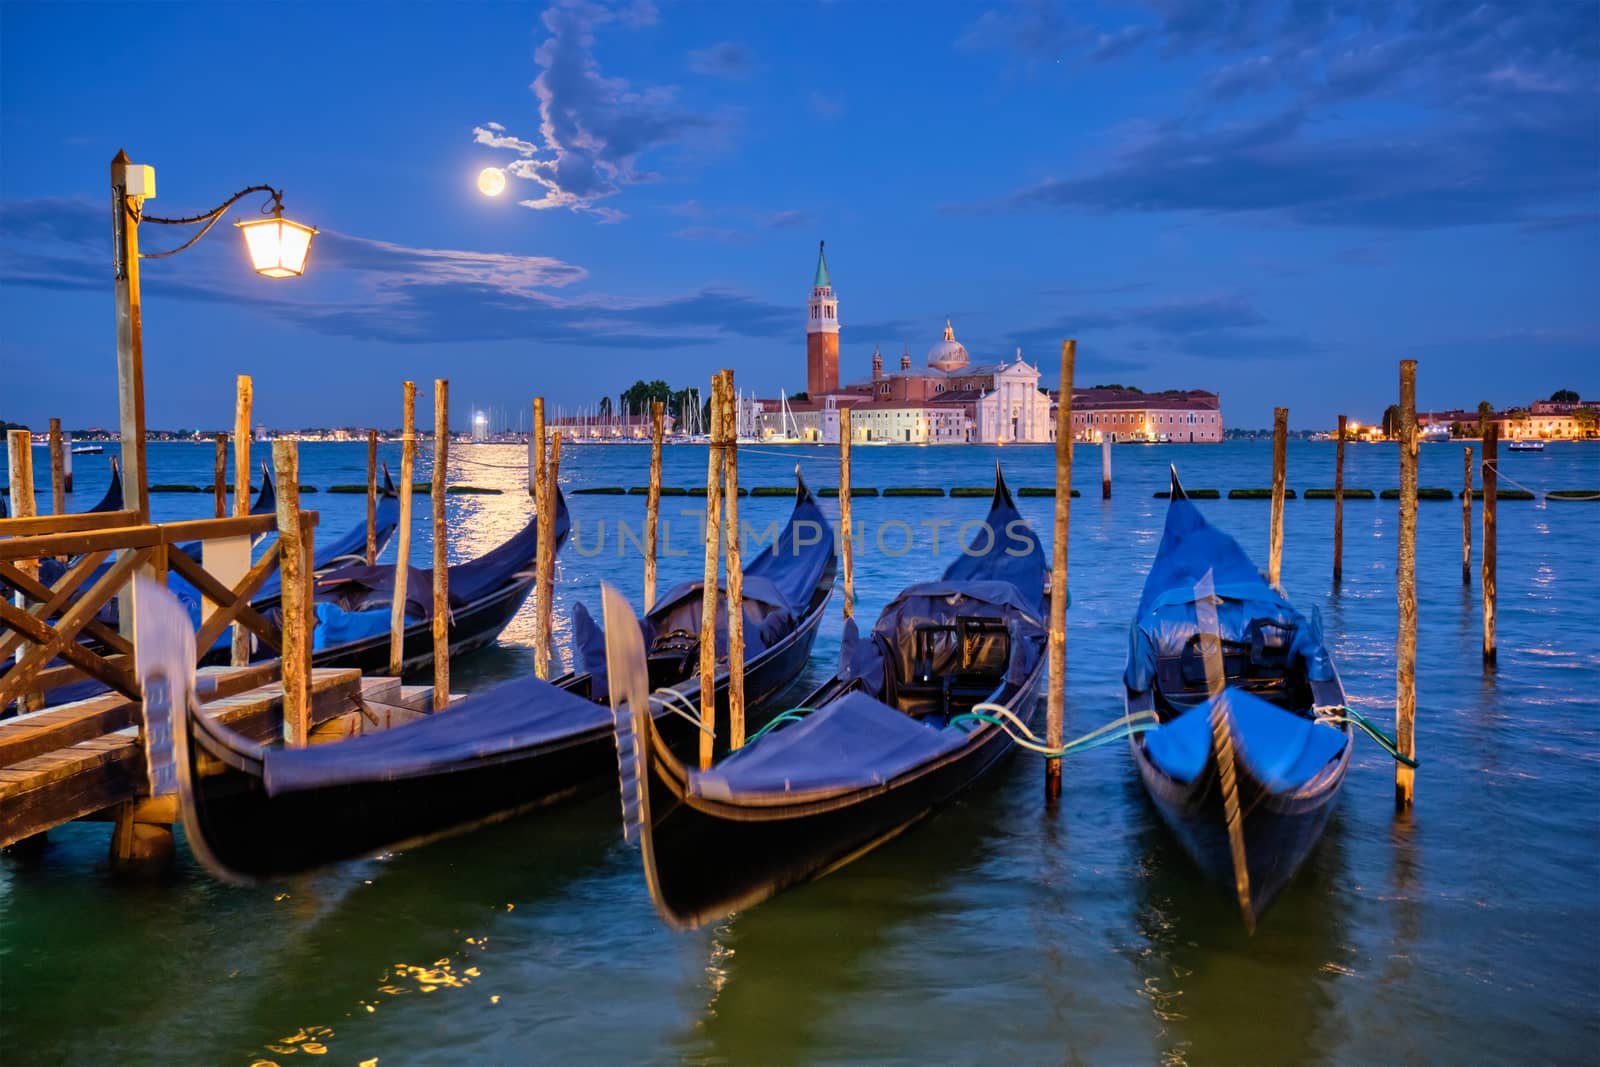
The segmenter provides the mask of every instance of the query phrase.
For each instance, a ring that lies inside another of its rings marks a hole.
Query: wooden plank
[[[159,525],[163,542],[170,545],[189,541],[244,536],[254,536],[272,532],[276,528],[274,515],[247,515],[242,517],[237,516],[166,523]],[[315,512],[306,512],[307,517],[312,516]],[[284,491],[280,485],[279,496]]]
[[[0,771],[0,848],[76,818],[147,796],[143,753],[137,727],[130,727],[30,759]],[[281,727],[282,691],[273,685],[208,705],[205,712],[245,736],[259,740],[273,736]],[[361,675],[355,669],[318,669],[311,677],[313,723],[325,722],[348,712]]]
[[[76,532],[42,533],[37,536],[19,537],[0,541],[0,561],[15,561],[36,559],[48,556],[75,556],[91,551],[148,548],[161,542],[160,528],[150,525],[136,525]],[[5,523],[18,520],[0,520]],[[63,516],[67,520],[75,516]],[[0,534],[8,532],[0,529]]]
[[[74,513],[26,518],[0,518],[0,538],[27,537],[42,535],[75,533],[138,526],[136,513],[132,509],[113,512]],[[40,555],[61,553],[40,552]]]

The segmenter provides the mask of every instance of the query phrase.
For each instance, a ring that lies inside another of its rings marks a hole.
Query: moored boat
[[[1161,725],[1130,739],[1135,763],[1157,810],[1187,852],[1210,878],[1238,894],[1247,923],[1252,925],[1290,881],[1323,834],[1350,763],[1351,734],[1340,713],[1346,697],[1315,611],[1307,619],[1265,580],[1235,540],[1209,524],[1183,492],[1175,471],[1163,536],[1143,590],[1132,633],[1124,683],[1128,713],[1154,713]]]
[[[1521,439],[1511,441],[1507,447],[1510,452],[1542,452],[1545,448],[1545,441],[1538,439]]]
[[[1004,719],[1031,720],[1045,667],[1045,561],[1038,539],[1017,512],[998,474],[987,526],[940,580],[909,585],[883,612],[865,639],[847,622],[840,671],[794,710],[779,717],[741,749],[702,772],[684,765],[666,742],[650,704],[646,651],[625,599],[615,589],[606,589],[607,648],[620,768],[625,833],[640,840],[646,880],[660,916],[675,928],[695,927],[836,868],[894,836],[973,783],[1013,747]]]
[[[187,839],[206,869],[225,881],[253,881],[290,874],[336,861],[458,833],[612,783],[617,767],[610,711],[593,696],[597,679],[581,671],[547,682],[531,677],[517,679],[404,725],[307,748],[285,749],[257,744],[194,710],[193,627],[173,613],[174,597],[139,597],[137,646],[147,695],[146,709],[152,781],[168,782],[177,793]],[[834,555],[831,531],[802,483],[788,528],[747,567],[747,588],[764,580],[801,596],[783,630],[774,622],[763,648],[747,650],[746,684],[753,702],[788,688],[804,666],[834,583]],[[658,697],[652,703],[665,731],[686,745],[696,744],[699,732]],[[691,703],[698,698],[697,655],[665,681]],[[718,667],[715,697],[726,707],[727,664]]]

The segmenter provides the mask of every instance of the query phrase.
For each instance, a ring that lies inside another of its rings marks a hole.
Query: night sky
[[[398,425],[401,380],[450,377],[457,425],[471,404],[516,408],[537,392],[570,409],[647,377],[702,386],[716,367],[732,366],[743,389],[804,389],[804,303],[822,238],[840,303],[845,379],[865,377],[875,343],[894,367],[904,345],[920,366],[948,317],[977,362],[1022,354],[1056,382],[1061,337],[1079,338],[1078,382],[1216,389],[1231,426],[1268,426],[1273,404],[1288,404],[1295,427],[1326,426],[1338,411],[1372,421],[1396,395],[1396,359],[1419,358],[1421,407],[1521,404],[1563,387],[1600,395],[1600,14],[1595,3],[1163,2],[1047,5],[660,4],[625,5],[3,5],[0,20],[0,420],[116,425],[108,163],[119,147],[158,172],[152,215],[195,215],[251,183],[282,186],[287,215],[321,228],[305,278],[273,281],[250,274],[233,227],[219,226],[189,253],[144,264],[148,423],[153,427],[222,427],[231,421],[234,374],[254,375],[257,421],[273,426]],[[509,168],[507,192],[490,200],[475,185],[484,166]],[[180,243],[170,227],[144,226],[147,251]],[[262,198],[250,197],[227,220],[252,216]]]

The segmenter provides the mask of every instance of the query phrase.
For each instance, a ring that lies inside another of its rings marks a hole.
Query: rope
[[[1518,481],[1502,471],[1497,460],[1484,463],[1485,467],[1493,470],[1498,477],[1521,489],[1537,496],[1539,500],[1539,506],[1543,507],[1547,504],[1549,497],[1549,492],[1545,490],[1537,490]],[[1564,501],[1570,501],[1579,502],[1600,500],[1600,495],[1592,494],[1578,497],[1568,496],[1560,498]]]
[[[1058,747],[1049,746],[1009,709],[998,704],[980,703],[969,712],[950,718],[949,725],[956,726],[969,721],[983,722],[1000,727],[1018,746],[1051,759],[1097,748],[1156,728],[1160,725],[1154,712],[1142,711],[1125,715]]]
[[[1336,725],[1347,724],[1356,726],[1378,743],[1381,748],[1404,766],[1415,769],[1421,764],[1415,759],[1404,755],[1399,752],[1397,741],[1390,737],[1369,719],[1355,709],[1340,705],[1338,706],[1317,706],[1312,710],[1318,721]]]
[[[813,713],[816,709],[805,707],[797,707],[786,711],[775,717],[747,739],[746,747],[754,743],[769,732],[783,725],[796,722],[802,721],[806,715]]]
[[[650,700],[652,704],[688,720],[698,729],[714,738],[715,734],[713,727],[703,722],[698,710],[686,696],[674,688],[663,686],[651,694]],[[658,694],[667,694],[663,698]]]

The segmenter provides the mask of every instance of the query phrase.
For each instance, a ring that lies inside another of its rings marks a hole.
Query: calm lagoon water
[[[211,882],[184,850],[166,881],[128,883],[108,874],[104,823],[63,828],[40,863],[0,859],[0,1032],[5,1062],[301,1063],[307,1034],[336,1062],[1050,1063],[1593,1062],[1600,1034],[1600,648],[1590,605],[1600,553],[1600,504],[1503,502],[1500,511],[1500,664],[1491,675],[1480,669],[1478,588],[1459,581],[1460,502],[1419,504],[1419,770],[1415,812],[1395,817],[1390,760],[1361,739],[1338,814],[1308,867],[1250,938],[1225,899],[1200,880],[1147,805],[1126,750],[1116,745],[1068,761],[1059,812],[1044,810],[1041,761],[1021,754],[960,802],[847,869],[694,934],[672,934],[653,915],[636,852],[623,844],[613,792],[449,842],[356,862],[266,888],[236,889]],[[1270,445],[1118,447],[1114,500],[1098,500],[1098,450],[1081,449],[1072,524],[1067,702],[1069,736],[1116,717],[1127,629],[1162,524],[1168,462],[1191,488],[1269,485]],[[1347,501],[1344,588],[1330,587],[1332,502],[1288,502],[1283,584],[1302,609],[1320,607],[1353,704],[1387,724],[1393,717],[1396,503]],[[869,619],[905,583],[935,574],[954,555],[953,524],[984,515],[982,499],[857,499],[859,612]],[[856,450],[856,485],[987,485],[997,459],[1014,487],[1050,484],[1049,448],[879,448]],[[451,479],[509,491],[450,499],[451,559],[475,556],[518,529],[529,510],[520,446],[455,447]],[[639,596],[641,559],[616,553],[616,523],[642,524],[643,497],[569,496],[580,539],[558,559],[558,622],[608,580]],[[1600,488],[1600,445],[1552,445],[1543,455],[1501,455],[1505,474],[1534,488]],[[741,449],[741,485],[787,485],[797,463],[814,486],[837,485],[836,453],[818,448]],[[568,448],[561,469],[563,486],[644,484],[647,448]],[[531,670],[531,612],[525,609],[496,646],[455,667],[458,689]],[[364,445],[303,444],[302,481],[321,486],[364,479]],[[692,499],[665,499],[671,554],[661,561],[665,585],[699,574]],[[1201,507],[1265,564],[1269,503],[1216,501]],[[208,481],[210,446],[151,445],[151,482]],[[1346,485],[1382,489],[1399,484],[1395,447],[1351,446]],[[1333,445],[1293,442],[1288,453],[1291,488],[1332,485]],[[327,536],[365,518],[361,496],[307,495]],[[1421,485],[1460,488],[1460,446],[1424,445]],[[706,450],[682,445],[666,450],[666,484],[704,484]],[[105,483],[103,456],[78,461],[78,507],[96,501]],[[805,682],[827,675],[838,650],[838,598]],[[160,519],[208,514],[210,496],[155,495]],[[892,556],[876,549],[875,531],[896,519],[912,528],[913,550]],[[745,498],[740,512],[757,530],[787,513],[785,500]],[[1051,500],[1018,501],[1049,543]],[[416,558],[430,555],[426,506],[416,515]]]

